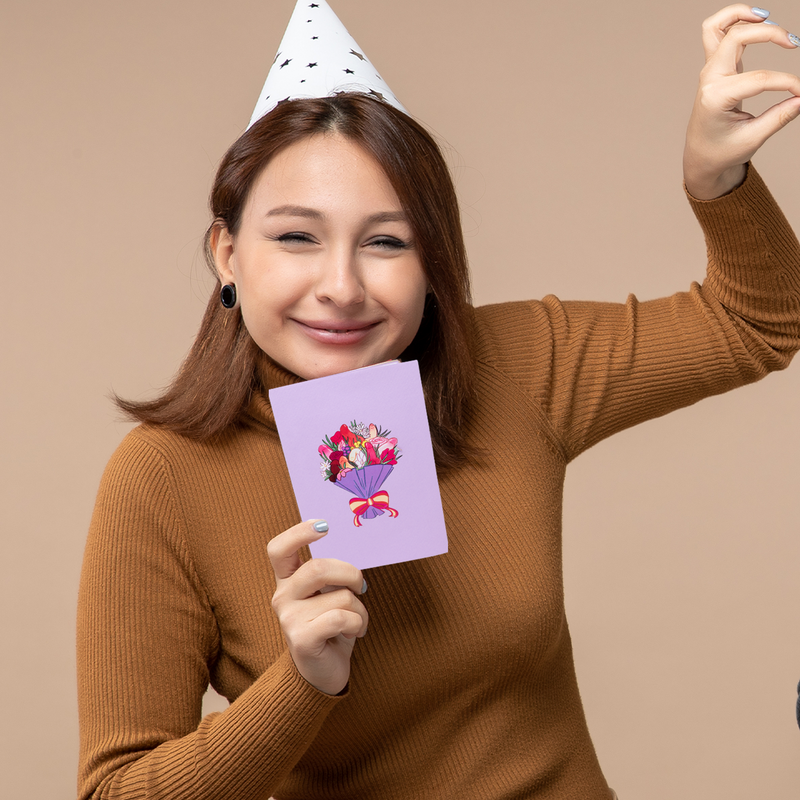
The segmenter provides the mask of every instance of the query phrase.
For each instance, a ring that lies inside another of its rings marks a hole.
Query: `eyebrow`
[[[325,220],[325,215],[318,210],[306,207],[294,205],[283,205],[270,210],[266,215],[267,217],[282,216],[288,216],[299,217],[323,221]],[[402,211],[388,211],[377,213],[369,216],[366,221],[370,223],[399,222],[407,222],[407,215]]]

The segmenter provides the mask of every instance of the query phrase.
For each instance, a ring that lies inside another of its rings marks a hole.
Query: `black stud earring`
[[[220,291],[220,301],[223,307],[230,309],[234,308],[237,302],[237,296],[236,289],[234,284],[225,284]]]

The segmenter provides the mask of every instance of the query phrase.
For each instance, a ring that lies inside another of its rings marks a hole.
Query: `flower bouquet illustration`
[[[389,493],[380,489],[393,470],[401,454],[397,446],[397,439],[389,436],[390,432],[379,429],[376,425],[351,422],[349,426],[343,424],[338,431],[331,436],[327,436],[317,450],[322,457],[320,467],[321,477],[356,496],[348,502],[354,517],[354,526],[362,527],[362,518],[366,520],[380,516],[387,512],[393,519],[400,513],[389,505]]]

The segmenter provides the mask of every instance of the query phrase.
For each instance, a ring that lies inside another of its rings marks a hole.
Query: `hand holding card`
[[[302,547],[326,535],[329,526],[323,521],[315,523],[302,522],[270,540],[268,550],[276,581],[276,589],[272,602],[291,655],[300,674],[317,689],[328,694],[338,694],[348,683],[350,671],[350,658],[356,639],[366,635],[369,614],[359,598],[367,588],[360,571],[352,565],[337,560],[314,560],[304,563],[299,552]]]

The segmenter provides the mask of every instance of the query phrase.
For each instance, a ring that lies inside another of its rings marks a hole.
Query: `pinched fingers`
[[[800,98],[800,77],[791,73],[786,73],[767,70],[755,70],[732,76],[716,84],[714,90],[718,96],[714,98],[719,106],[724,109],[731,109],[739,106],[742,101],[769,91],[788,92]]]
[[[740,24],[734,25],[727,30],[710,53],[707,48],[707,58],[706,69],[719,74],[728,75],[736,74],[739,69],[742,57],[747,46],[760,43],[772,43],[787,49],[797,49],[800,44],[800,39],[779,25],[762,22],[758,24]],[[706,33],[704,28],[704,45],[706,40]]]
[[[769,16],[769,12],[763,9],[739,3],[727,6],[704,20],[702,24],[702,39],[706,61],[714,54],[730,29],[734,26],[743,23],[762,24]]]

